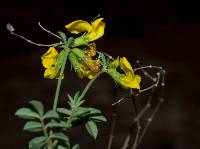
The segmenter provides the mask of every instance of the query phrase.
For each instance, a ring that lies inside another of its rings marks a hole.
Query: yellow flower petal
[[[135,76],[130,77],[132,78],[125,76],[120,79],[122,81],[120,81],[123,88],[127,89],[128,88],[133,88],[140,89],[140,85],[139,84],[141,80],[141,77],[137,75],[133,75]]]
[[[113,68],[117,68],[119,65],[119,57],[117,57],[117,59],[112,62],[112,65],[115,67]]]
[[[50,67],[46,69],[44,73],[44,78],[48,78],[52,79],[56,77],[58,75],[59,71],[56,67]]]
[[[138,75],[134,75],[134,72],[130,64],[126,58],[124,57],[119,60],[119,56],[117,59],[113,61],[111,67],[110,66],[107,70],[107,73],[118,83],[124,88],[126,89],[131,88],[140,89],[140,87],[141,77]],[[119,65],[120,67],[124,72],[124,74],[119,73],[116,69]]]
[[[72,33],[76,34],[84,32],[89,32],[92,28],[92,26],[86,21],[82,20],[79,20],[75,21],[65,26],[68,31]]]
[[[48,51],[41,57],[43,66],[46,68],[49,68],[53,66],[51,65],[55,65],[57,57],[58,57],[58,53],[54,47],[50,47]]]
[[[120,58],[120,60],[119,64],[121,69],[125,71],[125,73],[128,72],[132,72],[130,73],[134,74],[134,72],[130,64],[126,58],[124,57],[122,58]]]
[[[82,37],[84,37],[86,41],[87,40],[86,42],[90,42],[98,39],[104,35],[104,32],[105,24],[102,20],[104,19],[102,18],[100,18],[96,20],[90,24],[86,21],[82,20],[78,20],[71,23],[65,26],[68,31],[72,33],[77,34],[84,32],[88,32]]]
[[[105,23],[101,21],[105,18],[99,18],[97,19],[93,22],[92,23],[92,27],[96,29],[98,29],[101,25],[101,28],[104,24],[105,26]]]
[[[98,19],[93,22],[92,23],[92,27],[91,31],[86,34],[85,36],[89,41],[93,41],[98,39],[104,35],[104,32],[105,24],[102,20],[104,19],[102,18],[100,18]]]
[[[81,69],[77,69],[76,71],[79,77],[82,78],[90,76],[90,72],[92,71]]]
[[[95,76],[91,74],[89,75],[88,76],[89,79],[93,79],[94,77]]]

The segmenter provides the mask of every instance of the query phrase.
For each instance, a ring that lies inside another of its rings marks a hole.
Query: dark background
[[[196,1],[168,0],[128,0],[118,1],[114,0],[106,1],[104,0],[100,1],[84,0],[80,1],[56,0],[31,0],[27,1],[19,0],[15,1],[11,0],[2,0],[0,7],[0,25],[1,49],[0,61],[1,67],[0,80],[0,112],[1,116],[0,139],[0,148],[9,149],[23,149],[27,148],[27,142],[33,136],[26,132],[22,132],[22,127],[25,121],[15,117],[14,113],[19,107],[28,106],[28,101],[35,99],[41,99],[49,110],[51,108],[56,84],[56,80],[47,80],[42,77],[44,69],[41,64],[40,56],[45,53],[47,49],[34,46],[29,44],[24,41],[9,34],[4,27],[8,21],[13,24],[17,32],[36,42],[49,44],[56,42],[56,39],[43,31],[38,27],[37,22],[40,21],[42,25],[54,32],[59,30],[66,31],[64,26],[72,21],[79,19],[90,21],[99,14],[105,18],[106,26],[104,37],[97,41],[98,48],[115,56],[126,56],[130,62],[134,65],[136,60],[140,60],[143,65],[153,65],[162,66],[167,70],[166,79],[166,89],[165,102],[157,114],[148,131],[142,144],[139,148],[147,149],[198,149],[200,146],[200,111],[199,86],[200,82],[199,75],[199,55],[200,43],[199,39],[200,31],[199,5]],[[108,119],[108,123],[100,124],[100,132],[97,141],[93,141],[82,127],[75,128],[68,133],[71,137],[72,143],[80,143],[81,148],[106,148],[111,118],[112,109],[111,105],[112,101],[112,83],[106,76],[102,76],[92,88],[88,95],[87,106],[92,106],[101,109]],[[118,106],[118,111],[117,126],[113,148],[119,149],[128,131],[132,114],[132,107],[129,100]],[[75,90],[83,88],[88,80],[80,80],[72,71],[67,71],[66,79],[64,83],[63,93],[61,98],[60,105],[66,105],[65,100],[67,93],[73,93]],[[137,100],[140,108],[145,101],[144,94]],[[145,87],[151,84],[143,82],[141,87]]]

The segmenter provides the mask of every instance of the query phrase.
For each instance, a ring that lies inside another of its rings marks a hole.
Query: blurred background
[[[0,7],[0,22],[1,52],[0,61],[1,65],[0,82],[0,112],[1,116],[0,131],[0,147],[6,149],[13,149],[18,148],[23,149],[27,149],[27,143],[34,135],[27,132],[23,132],[22,128],[25,121],[15,117],[14,114],[19,107],[28,106],[28,102],[33,99],[39,99],[45,104],[48,111],[52,106],[52,102],[55,90],[56,80],[48,80],[43,78],[44,69],[41,64],[41,57],[47,50],[47,48],[37,47],[9,34],[5,27],[8,21],[15,27],[16,32],[36,42],[49,44],[57,41],[54,37],[40,29],[37,23],[40,21],[42,25],[53,32],[60,30],[68,32],[64,27],[66,24],[78,19],[83,19],[91,22],[93,18],[99,14],[103,17],[106,24],[105,35],[96,42],[98,48],[114,56],[126,56],[133,66],[136,66],[136,60],[140,60],[141,64],[145,66],[150,64],[163,67],[167,71],[166,76],[166,88],[165,101],[152,123],[140,147],[142,149],[198,149],[200,146],[200,112],[199,87],[200,81],[199,77],[200,71],[199,67],[200,31],[200,13],[198,3],[193,0],[189,1],[173,0],[125,0],[121,1],[111,0],[91,1],[93,0],[42,0],[31,0],[27,1],[21,0],[16,1],[12,0],[2,0]],[[112,98],[113,82],[106,76],[102,76],[92,87],[88,95],[86,106],[92,106],[101,109],[108,119],[108,123],[103,123],[99,125],[99,136],[95,142],[81,126],[73,129],[68,133],[71,138],[72,143],[80,143],[81,148],[96,148],[101,149],[106,148],[108,141],[108,137],[112,116]],[[120,149],[127,133],[133,114],[133,109],[129,100],[117,106],[118,112],[117,123],[113,145],[113,149]],[[66,79],[63,84],[62,94],[61,98],[60,105],[64,106],[66,103],[66,97],[68,93],[74,93],[77,89],[82,89],[87,82],[87,79],[80,80],[74,72],[69,70],[70,66],[68,64],[66,74]],[[139,109],[145,103],[148,92],[136,99]],[[142,82],[142,87],[150,86],[150,82]],[[124,92],[119,89],[119,98]]]

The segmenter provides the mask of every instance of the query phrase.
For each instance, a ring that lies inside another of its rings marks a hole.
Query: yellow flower
[[[91,24],[86,21],[82,20],[78,20],[71,23],[65,26],[68,31],[75,34],[84,33],[82,32],[86,33],[82,36],[87,39],[86,40],[90,42],[98,39],[104,35],[104,33],[105,23],[101,20],[103,20],[103,18],[99,18],[97,19],[93,22]]]
[[[92,42],[89,46],[88,50],[87,48],[86,51],[87,49],[86,55],[91,58],[95,56],[96,54],[96,46],[95,42]]]
[[[112,65],[109,69],[108,67],[107,73],[117,82],[124,88],[127,89],[127,88],[131,88],[140,89],[140,85],[139,84],[141,81],[141,77],[138,75],[134,75],[134,72],[130,64],[126,58],[124,57],[119,60],[119,56],[117,59],[112,62]],[[124,72],[124,74],[120,74],[116,69],[119,65],[120,67]]]
[[[89,77],[87,78],[92,79],[96,73],[100,70],[101,65],[99,60],[98,59],[94,60],[93,58],[96,54],[96,46],[93,42],[88,48],[88,49],[83,50],[76,48],[72,49],[72,52],[70,52],[69,57],[69,59],[74,69],[77,73],[80,78]]]
[[[84,64],[87,65],[90,70],[96,74],[100,69],[100,61],[98,59],[94,60],[93,57],[96,56],[96,45],[94,42],[90,44],[88,48],[87,50],[86,48],[85,54],[86,56],[85,60],[82,60],[82,63],[86,63]]]
[[[58,53],[54,47],[50,47],[48,51],[41,57],[43,66],[47,69],[45,70],[44,74],[44,78],[48,78],[52,79],[57,77],[59,73],[59,67],[57,67],[56,62],[57,59],[59,54]]]
[[[95,64],[94,64],[95,63],[97,64],[96,65],[95,68],[96,66],[96,70],[92,70],[87,66],[89,65],[87,65],[82,61],[80,61],[80,67],[81,65],[80,69],[77,70],[78,76],[81,78],[88,77],[89,79],[93,79],[94,75],[99,71],[99,64],[96,60],[93,64],[95,65]]]

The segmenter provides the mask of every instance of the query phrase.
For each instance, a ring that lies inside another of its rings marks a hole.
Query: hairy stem
[[[62,62],[61,70],[58,81],[56,89],[55,98],[54,96],[53,110],[56,111],[57,106],[58,102],[58,98],[59,98],[60,91],[62,80],[63,75],[66,63],[69,51],[70,51],[68,47],[66,47],[65,50],[66,52],[63,63]]]
[[[105,72],[102,70],[100,70],[94,77],[93,79],[89,81],[89,82],[86,86],[81,94],[81,97],[80,95],[79,99],[83,99],[86,94],[95,80],[103,73]]]
[[[53,149],[54,147],[53,143],[51,139],[49,139],[49,136],[47,130],[45,126],[44,121],[43,119],[39,120],[41,121],[41,123],[44,135],[46,139],[47,147],[49,149]]]

